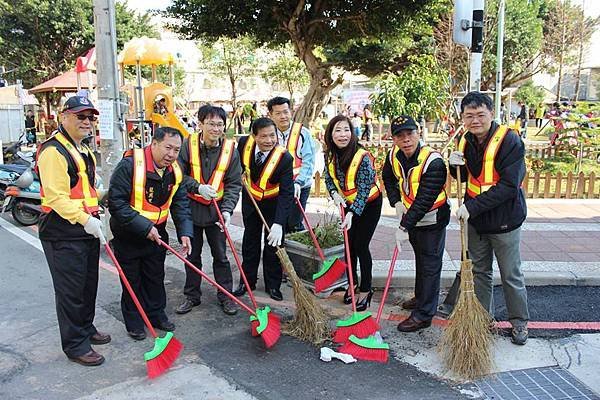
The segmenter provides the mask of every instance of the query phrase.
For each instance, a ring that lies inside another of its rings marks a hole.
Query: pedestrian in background
[[[372,113],[370,109],[370,105],[368,104],[364,106],[363,113],[364,130],[362,135],[362,139],[368,141],[372,140],[373,130],[372,120],[373,118]]]
[[[352,123],[354,131],[354,133],[359,139],[361,136],[361,125],[362,121],[358,113],[359,112],[355,112],[353,117],[352,119]]]

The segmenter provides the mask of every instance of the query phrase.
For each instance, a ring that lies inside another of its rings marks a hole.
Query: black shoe
[[[220,304],[224,313],[228,315],[236,315],[238,311],[236,307],[236,305],[232,300],[228,299],[224,300]]]
[[[153,324],[154,328],[164,331],[169,332],[171,332],[175,330],[175,324],[170,321],[166,320],[167,321],[160,321],[156,324]]]
[[[412,310],[416,308],[417,306],[417,302],[416,297],[413,297],[409,299],[402,302],[401,305],[402,308],[408,310]]]
[[[268,291],[267,292],[272,299],[278,301],[282,301],[283,299],[283,297],[281,291],[278,289],[268,289]]]
[[[352,299],[350,291],[350,287],[347,288],[349,289],[346,289],[343,299],[343,303],[346,304],[350,304],[352,303]],[[356,292],[357,285],[355,285],[354,289]]]
[[[371,289],[368,293],[368,295],[360,301],[357,301],[356,306],[356,311],[365,311],[370,305],[371,301],[374,291]]]
[[[238,286],[236,290],[232,293],[235,297],[240,297],[244,295],[247,291],[245,286],[243,282],[241,282]],[[256,289],[255,285],[250,285],[250,289],[254,291]]]
[[[94,345],[101,345],[109,343],[111,340],[111,335],[107,334],[97,331],[96,333],[92,335],[90,339],[90,343]]]
[[[144,330],[140,331],[129,331],[127,332],[129,336],[135,340],[140,341],[145,339],[146,338],[146,334]]]
[[[193,301],[189,299],[186,299],[185,301],[178,306],[174,311],[178,314],[185,314],[191,311],[193,307],[195,307],[201,304],[201,301]]]

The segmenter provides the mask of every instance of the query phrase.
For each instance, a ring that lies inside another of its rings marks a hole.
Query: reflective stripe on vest
[[[298,177],[302,163],[302,159],[299,154],[299,149],[298,147],[301,135],[302,125],[301,123],[294,122],[291,128],[286,147],[294,159],[293,164],[293,178],[294,180]]]
[[[63,148],[65,148],[74,161],[76,167],[77,179],[75,186],[70,189],[69,197],[76,205],[79,208],[87,213],[86,207],[90,212],[94,213],[98,212],[98,199],[96,191],[93,185],[91,185],[88,176],[86,163],[80,152],[61,131],[56,131],[54,135],[46,141],[55,139]],[[52,212],[52,208],[48,205],[47,200],[44,195],[43,184],[40,188],[41,202],[42,210],[46,213]],[[94,154],[87,146],[82,144],[82,148],[85,150],[95,166],[96,162]]]
[[[226,171],[231,161],[235,147],[235,141],[230,139],[224,139],[221,146],[221,150],[217,164],[208,182],[204,181],[202,172],[200,156],[200,145],[199,134],[194,134],[189,135],[189,155],[191,170],[191,176],[201,184],[209,184],[216,190],[217,194],[216,200],[219,201],[223,198],[224,190],[224,183],[223,179]],[[208,205],[212,202],[205,199],[197,194],[188,194],[188,197],[202,204]]]
[[[287,150],[281,146],[277,146],[272,150],[270,155],[263,165],[263,169],[258,180],[258,184],[252,181],[250,167],[254,154],[255,138],[250,134],[244,148],[242,160],[244,166],[247,183],[253,198],[259,201],[270,198],[276,197],[279,193],[279,183],[275,184],[271,184],[269,180],[279,163],[281,159]]]
[[[508,132],[509,128],[504,125],[500,125],[493,134],[484,152],[481,172],[477,178],[471,172],[467,166],[468,175],[467,182],[467,194],[473,198],[482,193],[488,190],[498,182],[500,178],[498,173],[495,168],[495,157],[504,139]],[[464,153],[466,145],[465,135],[463,135],[460,140],[458,150]]]
[[[173,198],[183,177],[182,172],[176,161],[171,166],[175,176],[175,181],[168,199],[162,206],[156,206],[147,201],[145,192],[147,169],[147,165],[151,165],[152,161],[150,146],[143,149],[133,149],[133,156],[134,165],[133,178],[133,187],[132,198],[130,204],[140,215],[150,220],[153,224],[158,225],[166,222],[169,214],[169,209]]]
[[[355,200],[357,195],[356,181],[356,177],[358,170],[363,158],[366,156],[370,159],[372,166],[374,167],[373,158],[369,152],[364,149],[359,148],[355,154],[345,174],[345,189],[342,189],[339,179],[336,173],[335,162],[333,159],[328,165],[328,170],[331,178],[339,193],[343,195],[348,203],[352,204]],[[375,176],[369,192],[367,202],[370,202],[375,199],[380,195],[380,191],[377,185],[377,178]]]
[[[393,172],[398,180],[399,188],[401,195],[402,202],[408,210],[415,199],[423,172],[430,161],[429,158],[439,156],[441,159],[441,154],[428,146],[421,147],[417,159],[417,165],[408,171],[408,177],[405,181],[400,161],[397,159],[397,154],[400,148],[394,145],[389,154]],[[447,202],[447,195],[444,187],[438,195],[433,205],[429,211],[433,211],[443,205]]]

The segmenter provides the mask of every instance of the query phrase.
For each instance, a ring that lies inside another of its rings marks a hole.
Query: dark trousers
[[[276,248],[267,244],[267,232],[264,230],[262,222],[256,211],[253,210],[243,213],[244,230],[242,246],[242,253],[243,259],[242,266],[250,285],[256,285],[258,268],[261,256],[261,234],[264,238],[264,248],[262,253],[263,265],[263,273],[265,284],[265,289],[279,289],[281,284],[282,274],[282,268],[276,253]],[[268,225],[272,225],[274,218],[275,210],[261,209]],[[284,231],[285,236],[285,226]]]
[[[90,240],[50,241],[41,240],[42,245],[49,267],[54,287],[56,310],[63,352],[69,357],[80,357],[91,350],[90,337],[97,332],[93,324],[98,283],[99,242],[96,238]]]
[[[302,231],[306,229],[303,222],[303,218],[300,210],[294,199],[294,204],[290,207],[290,211],[288,219],[287,224],[286,232],[291,232]],[[309,186],[301,189],[300,197],[299,199],[303,209],[306,210],[306,205],[310,194],[311,186]]]
[[[132,241],[125,238],[114,238],[113,243],[115,256],[119,262],[128,281],[152,324],[154,325],[169,320],[165,313],[166,301],[166,294],[164,284],[165,271],[164,266],[166,255],[166,250],[151,240],[141,241]],[[138,332],[144,330],[144,322],[126,288],[122,283],[121,308],[127,331]],[[163,241],[168,242],[167,234],[161,234]]]
[[[224,234],[217,225],[210,225],[206,227],[201,227],[194,224],[194,235],[191,254],[187,258],[190,262],[200,269],[202,269],[202,260],[203,236],[206,232],[206,237],[210,248],[213,261],[212,267],[215,280],[228,291],[232,292],[232,276],[230,264],[226,254],[226,239]],[[186,266],[185,268],[186,278],[184,289],[184,295],[190,300],[195,303],[200,303],[202,293],[200,288],[202,279],[200,275]],[[226,300],[227,296],[218,290],[217,297],[220,303]]]
[[[380,218],[382,205],[382,196],[379,197],[366,205],[360,217],[354,214],[351,228],[348,232],[351,262],[352,266],[354,283],[358,284],[357,267],[357,260],[360,261],[361,278],[360,283],[360,292],[368,292],[371,290],[372,278],[372,257],[369,248],[370,243]]]
[[[444,227],[440,229],[430,230],[423,230],[413,229],[409,231],[409,241],[414,251],[416,264],[415,295],[417,302],[416,308],[411,315],[416,319],[420,321],[431,320],[437,311],[438,300],[440,287],[440,278],[442,267],[442,261],[445,244],[446,228]]]

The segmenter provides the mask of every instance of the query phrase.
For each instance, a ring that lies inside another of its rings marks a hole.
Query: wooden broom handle
[[[245,175],[242,178],[242,183],[245,189],[259,216],[268,234],[270,234],[271,231],[262,213],[259,208],[259,207],[254,198],[247,185],[247,182],[245,178],[247,175],[243,174]]]
[[[462,258],[463,261],[467,259],[467,249],[466,228],[463,219],[459,219],[460,229],[461,242]],[[458,164],[456,167],[457,186],[457,190],[458,206],[461,207],[463,202],[462,201],[462,191],[461,172],[461,168]]]

